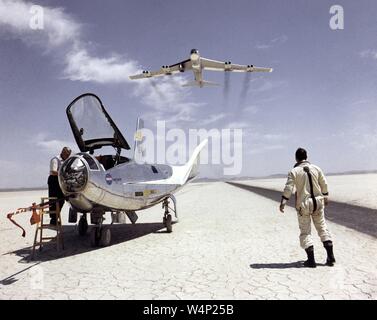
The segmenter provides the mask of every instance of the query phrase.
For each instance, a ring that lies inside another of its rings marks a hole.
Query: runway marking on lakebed
[[[339,202],[331,201],[328,207],[326,207],[325,212],[326,218],[330,221],[377,238],[377,210],[369,208]],[[252,192],[256,194],[280,203],[282,192],[265,188],[252,186],[240,183],[230,182],[226,182],[227,184]],[[294,208],[290,201],[288,205]]]

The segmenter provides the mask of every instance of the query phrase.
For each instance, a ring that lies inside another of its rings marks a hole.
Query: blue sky
[[[137,115],[144,116],[147,125],[153,126],[158,119],[168,120],[171,127],[186,129],[193,128],[244,128],[242,175],[257,176],[287,172],[292,165],[294,151],[300,146],[308,148],[310,159],[328,172],[377,169],[377,84],[375,80],[377,75],[377,3],[371,0],[353,1],[302,1],[296,0],[274,1],[154,1],[92,0],[62,1],[42,0],[31,2],[16,0],[0,0],[0,187],[38,186],[46,183],[49,159],[65,144],[75,144],[65,114],[65,108],[73,98],[84,92],[93,92],[100,96],[113,118],[128,140],[131,142]],[[192,48],[198,48],[203,56],[214,59],[275,68],[272,74],[251,74],[249,85],[245,88],[245,74],[230,74],[228,92],[224,91],[225,74],[206,72],[204,78],[223,84],[215,88],[182,88],[180,84],[192,80],[193,74],[186,73],[173,80],[157,79],[151,84],[136,84],[128,80],[128,75],[140,69],[159,69],[161,65],[174,63],[187,58]],[[42,31],[29,29],[30,7],[33,3],[45,7],[45,27]],[[329,28],[330,7],[335,4],[343,5],[345,15],[345,29],[334,31]],[[223,172],[216,166],[203,166],[202,176],[217,177]]]

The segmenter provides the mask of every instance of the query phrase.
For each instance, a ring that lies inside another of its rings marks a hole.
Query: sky
[[[250,0],[164,1],[83,0],[71,1],[37,0],[33,2],[17,0],[0,0],[0,188],[41,186],[46,184],[50,158],[60,152],[61,147],[68,145],[78,151],[65,114],[66,106],[77,96],[88,91],[97,94],[131,145],[137,116],[145,118],[145,126],[154,128],[157,120],[166,120],[168,128],[190,129],[239,128],[243,131],[241,176],[261,176],[288,172],[294,163],[294,152],[299,147],[307,148],[310,160],[328,172],[377,169],[377,21],[377,2],[373,0],[348,1]],[[128,80],[128,76],[144,69],[158,70],[161,66],[187,59],[192,48],[197,48],[205,58],[274,68],[274,72],[266,74],[252,74],[204,72],[205,79],[217,82],[222,86],[205,88],[185,88],[180,85],[193,79],[193,73],[187,72],[172,78],[161,78],[137,82]],[[336,3],[344,8],[344,30],[332,30],[329,24],[332,14],[328,11]],[[36,30],[30,29],[31,5],[38,5],[44,8],[44,29]],[[204,165],[200,176],[214,178],[223,176],[222,165]]]

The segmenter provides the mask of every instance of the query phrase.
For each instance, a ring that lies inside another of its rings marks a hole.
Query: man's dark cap
[[[306,150],[302,148],[298,148],[296,151],[295,156],[297,162],[298,162],[302,161],[307,160],[307,152]]]

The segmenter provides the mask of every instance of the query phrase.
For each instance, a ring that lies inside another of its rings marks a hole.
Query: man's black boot
[[[306,249],[305,250],[307,254],[308,259],[304,263],[304,265],[305,267],[316,268],[316,264],[314,256],[314,248],[315,247],[311,246]]]
[[[333,252],[333,245],[332,241],[324,241],[323,243],[327,253],[327,258],[326,265],[331,266],[333,266],[336,261]]]

